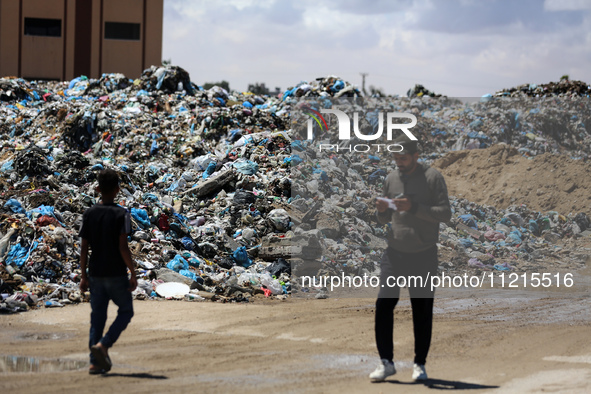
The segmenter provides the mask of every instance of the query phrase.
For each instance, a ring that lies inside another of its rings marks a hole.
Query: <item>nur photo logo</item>
[[[336,116],[338,127],[338,141],[352,140],[351,129],[351,123],[353,126],[354,137],[363,141],[375,141],[382,138],[385,128],[385,135],[386,141],[391,141],[398,137],[394,131],[401,131],[412,141],[419,140],[408,130],[417,124],[417,119],[414,114],[398,112],[387,112],[385,117],[387,122],[384,122],[384,112],[377,112],[377,126],[373,134],[365,134],[361,132],[359,122],[360,117],[358,111],[353,113],[353,122],[346,112],[336,109],[321,109],[317,111],[308,107],[304,110],[304,114],[308,115],[307,126],[307,140],[314,140],[314,125],[317,124],[321,132],[324,131],[330,132],[328,124],[323,114],[331,114]],[[402,145],[396,143],[390,144],[357,144],[345,146],[341,144],[319,144],[319,150],[333,150],[337,152],[342,151],[365,153],[375,149],[377,152],[386,151],[393,153],[400,152],[404,149]],[[410,123],[398,123],[394,119],[410,119]]]

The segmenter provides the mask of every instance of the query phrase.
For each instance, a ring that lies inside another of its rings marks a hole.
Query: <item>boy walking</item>
[[[90,374],[104,374],[111,369],[112,364],[107,351],[117,340],[133,316],[132,292],[137,286],[135,270],[126,238],[131,231],[131,219],[127,210],[114,203],[114,199],[119,191],[119,178],[115,171],[108,169],[100,172],[98,176],[98,189],[101,195],[101,202],[86,210],[83,215],[83,222],[80,230],[81,244],[80,266],[82,273],[80,288],[83,292],[90,288],[91,322],[89,339],[90,357]],[[107,317],[107,310],[110,299],[118,306],[117,316],[103,337]],[[88,258],[89,245],[92,251],[89,263]],[[132,274],[128,280],[127,268]]]

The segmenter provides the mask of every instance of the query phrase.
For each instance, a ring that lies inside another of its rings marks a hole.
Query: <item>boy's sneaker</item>
[[[111,371],[112,363],[108,355],[107,349],[101,345],[97,344],[90,347],[91,352],[96,360],[96,366],[106,372]]]
[[[369,377],[372,381],[376,381],[376,382],[385,380],[388,376],[395,375],[396,371],[394,364],[386,359],[382,359],[380,365],[371,373],[370,373]]]
[[[415,363],[413,367],[413,371],[412,378],[415,381],[423,381],[428,379],[427,373],[424,365],[417,364]]]
[[[89,374],[93,375],[104,374],[107,372],[103,369],[95,365],[91,365],[89,369]]]

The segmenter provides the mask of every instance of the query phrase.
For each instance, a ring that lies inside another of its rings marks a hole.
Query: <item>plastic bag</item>
[[[274,209],[268,214],[267,218],[269,222],[274,229],[278,231],[284,232],[289,230],[290,224],[290,218],[288,213],[283,209]]]
[[[132,208],[131,210],[131,214],[134,219],[144,228],[148,228],[152,225],[151,224],[148,217],[147,211],[143,209],[136,208]]]
[[[187,261],[181,256],[177,254],[167,265],[166,267],[170,269],[180,273],[181,270],[187,270],[189,269],[189,265]]]
[[[246,247],[243,246],[238,248],[234,251],[233,256],[237,263],[244,267],[248,268],[251,264],[252,266],[252,261],[249,257],[246,250]]]
[[[9,208],[15,213],[24,213],[26,212],[19,201],[15,199],[10,199],[5,203],[4,208]]]
[[[291,266],[285,259],[281,258],[279,258],[279,259],[267,267],[266,270],[272,276],[278,277],[283,273],[287,273],[291,276]]]
[[[252,161],[248,160],[239,159],[232,164],[236,171],[246,175],[253,175],[257,172],[259,167],[258,164]]]

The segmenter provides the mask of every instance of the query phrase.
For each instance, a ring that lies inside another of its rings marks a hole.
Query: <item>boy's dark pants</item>
[[[438,263],[437,258],[437,248],[435,247],[416,253],[404,253],[388,248],[381,261],[380,289],[376,303],[375,324],[375,334],[378,351],[381,359],[393,360],[393,327],[394,323],[393,312],[399,298],[400,288],[392,284],[392,279],[387,283],[388,278],[403,276],[407,279],[411,276],[422,276],[424,287],[408,286],[411,302],[413,321],[415,352],[414,363],[425,365],[431,341],[433,312],[434,294],[430,287],[430,276],[436,275]]]
[[[101,342],[104,347],[109,348],[116,342],[120,335],[125,329],[133,316],[133,306],[132,295],[129,289],[129,281],[126,275],[119,277],[89,277],[91,297],[90,301],[91,307],[91,322],[89,340],[89,347]],[[105,326],[107,318],[107,314],[108,304],[111,299],[118,307],[117,317],[109,328],[108,332],[103,336]],[[91,353],[90,358],[91,364],[97,364]]]

